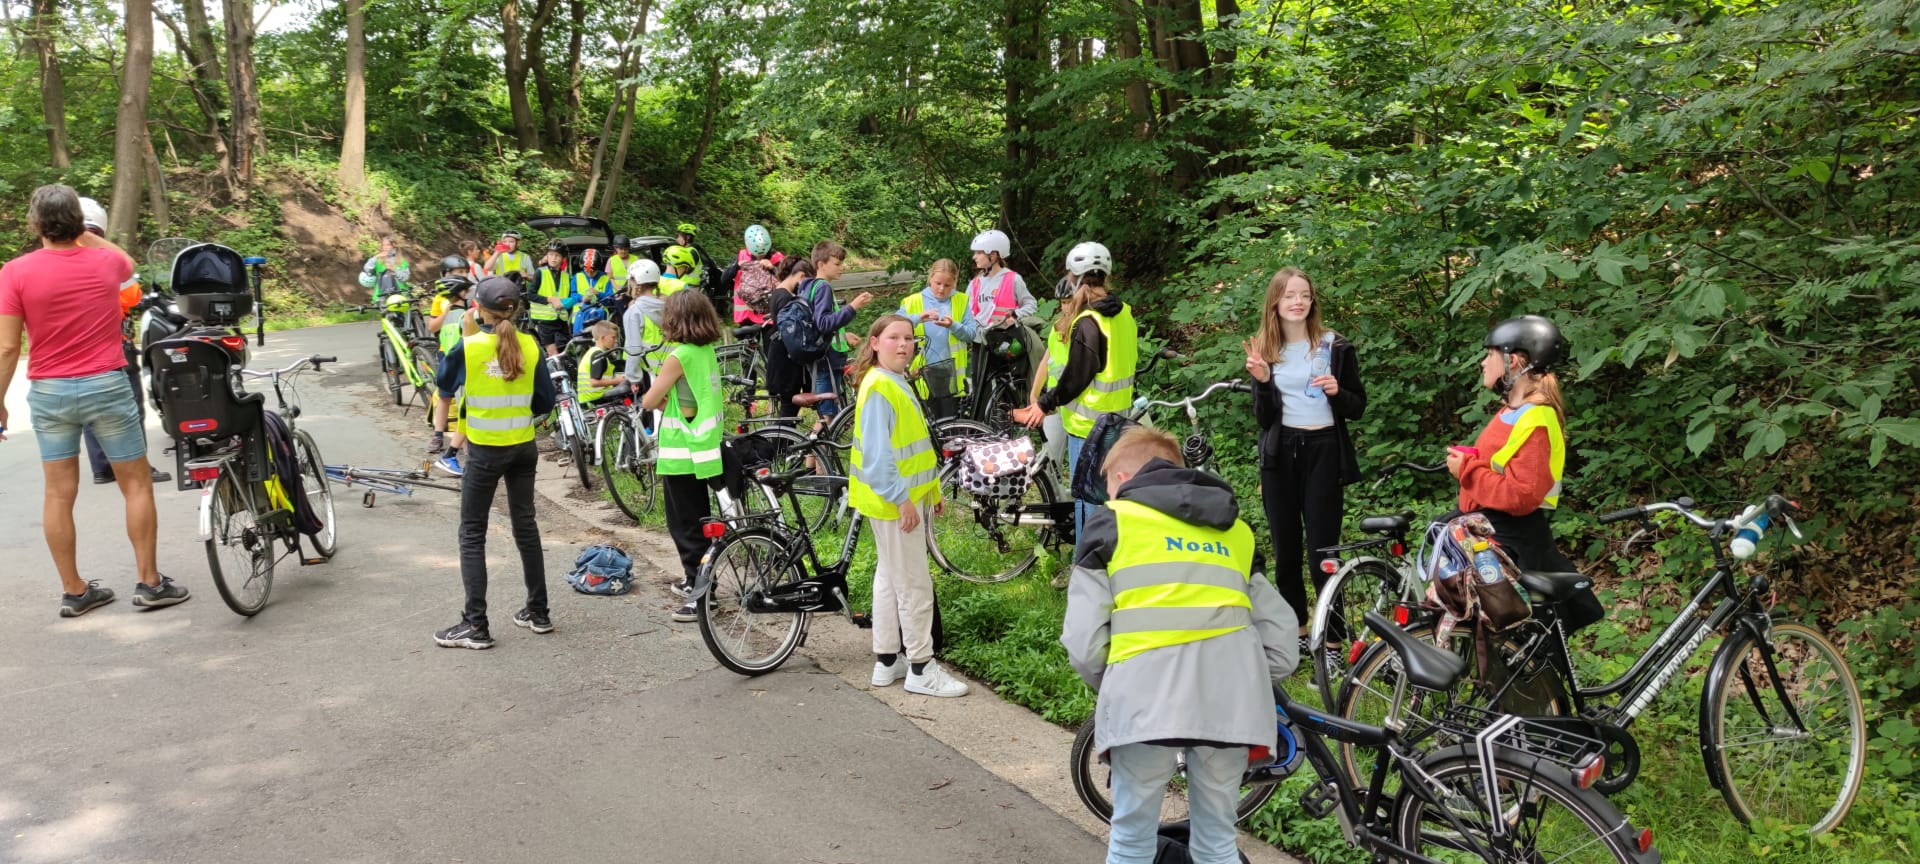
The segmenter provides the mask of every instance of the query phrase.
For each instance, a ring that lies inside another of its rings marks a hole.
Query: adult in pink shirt
[[[157,570],[157,521],[140,407],[122,368],[120,286],[132,276],[134,261],[110,241],[86,232],[78,194],[69,186],[54,184],[35,189],[26,222],[43,247],[0,266],[0,430],[10,423],[3,403],[23,349],[23,331],[31,340],[28,404],[42,460],[45,488],[43,511],[44,535],[63,586],[60,615],[74,618],[115,599],[112,590],[80,577],[76,563],[73,507],[78,493],[80,440],[84,429],[93,431],[114,468],[115,479],[125,501],[127,531],[135,553],[138,577],[133,604],[145,610],[186,601],[188,591]]]

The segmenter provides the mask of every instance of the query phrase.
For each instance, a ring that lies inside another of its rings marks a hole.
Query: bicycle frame
[[[412,341],[403,335],[394,319],[401,313],[389,311],[381,316],[381,324],[383,335],[395,354],[397,362],[406,373],[409,381],[416,388],[424,388],[428,379],[415,367],[412,357]],[[401,324],[406,320],[402,317]]]

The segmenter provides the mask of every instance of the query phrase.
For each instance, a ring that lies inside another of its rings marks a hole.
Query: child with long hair
[[[938,697],[959,697],[969,688],[933,661],[934,588],[928,566],[927,521],[941,510],[938,467],[927,418],[905,376],[915,354],[914,323],[895,313],[875,320],[852,371],[859,383],[855,409],[855,437],[849,493],[850,504],[871,522],[875,539],[876,567],[873,583],[872,643],[876,661],[870,683],[884,688],[904,677],[909,692]]]
[[[699,291],[681,291],[666,298],[661,324],[662,336],[673,346],[641,404],[648,410],[662,410],[659,433],[659,456],[654,470],[664,488],[666,524],[682,563],[683,579],[672,587],[683,597],[688,596],[707,545],[700,524],[712,514],[708,492],[724,494],[721,417],[723,406],[719,368],[713,347],[721,338],[721,324],[710,303]],[[686,601],[672,615],[676,622],[696,621],[695,604]]]
[[[1568,348],[1556,325],[1542,316],[1526,315],[1496,324],[1482,344],[1487,349],[1481,364],[1481,385],[1501,395],[1500,408],[1481,431],[1473,447],[1450,447],[1447,457],[1448,471],[1460,481],[1459,513],[1479,512],[1493,525],[1495,539],[1522,569],[1568,573],[1576,568],[1556,546],[1547,516],[1558,507],[1567,446],[1564,428],[1565,406],[1558,379],[1552,368],[1564,359]]]
[[[926,288],[903,299],[898,313],[913,323],[916,338],[924,338],[924,351],[914,359],[912,369],[921,375],[918,391],[936,418],[955,416],[958,398],[966,391],[969,357],[968,345],[975,339],[977,327],[969,309],[969,295],[956,292],[960,272],[954,261],[944,258],[934,261],[927,274]]]
[[[1282,596],[1293,609],[1300,626],[1300,650],[1305,653],[1311,611],[1302,574],[1303,555],[1317,593],[1327,578],[1320,565],[1328,555],[1320,550],[1338,543],[1344,511],[1344,486],[1359,480],[1358,462],[1346,424],[1362,417],[1366,401],[1353,344],[1322,325],[1318,291],[1304,271],[1289,266],[1274,273],[1266,292],[1259,331],[1244,343],[1247,371],[1255,380],[1255,415],[1260,428],[1259,457],[1262,499],[1275,554],[1273,578]],[[1344,619],[1333,620],[1330,645],[1347,645]]]

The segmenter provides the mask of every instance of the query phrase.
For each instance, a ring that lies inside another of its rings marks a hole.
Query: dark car
[[[550,215],[531,218],[525,223],[528,227],[547,236],[549,241],[557,241],[564,247],[570,267],[581,267],[581,253],[590,248],[598,250],[600,269],[605,270],[605,260],[612,254],[614,233],[605,220],[590,216]],[[709,255],[696,244],[693,248],[702,269],[701,287],[723,321],[730,321],[732,305],[730,286],[721,286],[721,270]],[[629,248],[632,253],[662,265],[663,250],[674,242],[672,237],[646,236],[629,239]],[[526,243],[522,246],[536,256],[545,249],[545,244]]]

